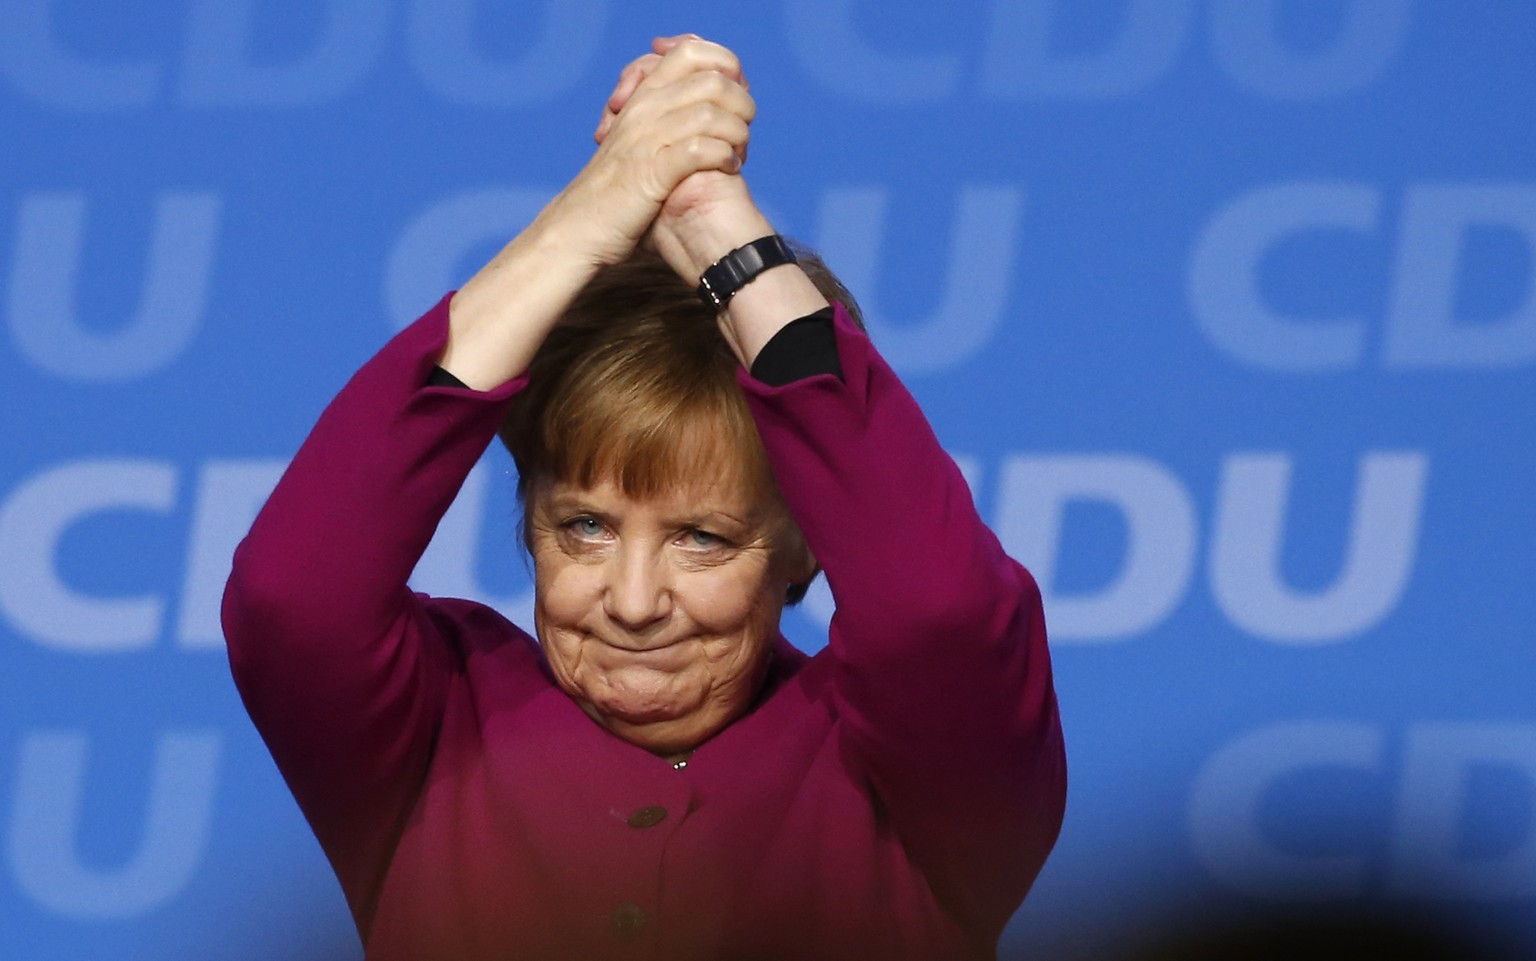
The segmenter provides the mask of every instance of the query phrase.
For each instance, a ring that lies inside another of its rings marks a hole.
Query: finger
[[[718,72],[702,72],[688,75],[669,86],[648,91],[649,105],[647,109],[654,116],[663,115],[698,104],[708,104],[738,116],[749,123],[756,117],[756,101],[742,85]]]
[[[718,44],[690,37],[681,41],[663,55],[661,61],[642,85],[660,86],[676,82],[691,73],[710,71],[721,73],[734,81],[741,80],[741,69],[739,59],[728,49]]]
[[[621,72],[618,82],[606,105],[609,110],[615,113],[621,110],[640,83],[652,72],[662,59],[659,54],[651,53],[637,58],[625,67]]]
[[[674,137],[670,138],[662,152],[678,145],[684,146],[681,157],[697,157],[697,170],[719,169],[734,173],[740,169],[748,137],[748,126],[737,117],[719,111],[697,117],[694,123],[678,126]],[[717,144],[724,145],[732,156],[728,159],[719,154]]]
[[[750,126],[745,118],[714,103],[705,101],[685,103],[670,111],[655,118],[651,128],[657,150],[696,137],[703,137],[727,143],[740,158],[750,137]]]
[[[661,60],[660,54],[649,53],[635,59],[623,68],[613,91],[605,104],[604,110],[594,134],[594,139],[598,144],[602,143],[618,112],[622,110],[639,85]]]
[[[665,54],[669,52],[681,43],[687,40],[698,41],[708,43],[704,38],[696,34],[689,33],[668,37],[658,37],[652,40],[653,51],[658,54]],[[735,79],[744,86],[750,87],[747,79],[741,71],[738,57]]]
[[[657,54],[647,54],[630,61],[619,76],[619,80],[602,108],[602,117],[598,117],[598,129],[594,130],[591,138],[601,143],[608,134],[608,129],[630,99],[639,86],[662,59]]]
[[[708,170],[717,170],[731,175],[740,171],[740,160],[733,145],[724,140],[703,135],[689,137],[663,148],[657,158],[656,174],[660,182],[659,200],[664,200],[678,184],[692,174]]]
[[[653,38],[652,45],[653,51],[658,54],[665,54],[686,40],[704,40],[701,36],[691,33],[686,33],[672,36]]]
[[[632,138],[658,137],[663,140],[677,139],[678,132],[693,133],[707,129],[702,121],[711,110],[738,117],[741,124],[750,124],[756,113],[756,102],[743,87],[718,72],[694,73],[669,86],[647,90],[630,101],[622,113],[606,113],[594,135],[599,144],[604,143],[616,124],[622,124]]]

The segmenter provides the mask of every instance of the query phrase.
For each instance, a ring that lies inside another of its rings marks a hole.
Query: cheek
[[[701,576],[696,583],[690,585],[688,611],[693,620],[700,625],[718,633],[734,633],[746,631],[761,631],[771,634],[776,630],[783,592],[763,570],[734,572],[715,571]]]
[[[579,564],[535,559],[536,606],[539,615],[550,627],[570,626],[584,619],[601,598],[600,581],[594,570]]]

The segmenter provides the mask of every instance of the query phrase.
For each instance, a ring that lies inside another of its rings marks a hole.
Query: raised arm
[[[605,116],[596,152],[581,173],[543,210],[537,219],[468,282],[453,300],[449,338],[441,365],[471,387],[487,390],[523,372],[567,305],[600,267],[625,260],[650,227],[681,181],[706,170],[727,181],[741,166],[756,105],[740,81],[740,63],[726,48],[691,36],[658,40],[666,55],[653,54],[643,74],[627,73],[621,83],[633,79],[620,106]]]
[[[837,606],[829,641],[835,701],[848,755],[864,772],[912,862],[922,868],[936,896],[966,923],[995,936],[1024,896],[1055,840],[1066,792],[1062,742],[1038,589],[1027,571],[1009,558],[976,512],[966,483],[937,440],[912,397],[862,334],[840,315],[835,329],[842,377],[817,376],[776,389],[742,378],[783,495],[828,579]]]
[[[660,206],[645,238],[687,283],[696,286],[705,270],[735,249],[775,232],[753,201],[743,176],[727,174],[728,167],[703,169],[680,180]],[[722,332],[744,367],[749,368],[765,344],[788,323],[828,306],[828,302],[802,270],[791,264],[765,271],[734,296],[720,318]],[[652,53],[638,58],[624,70],[594,136],[605,147],[621,128],[620,121],[631,99],[667,70],[667,61],[682,44],[698,39],[689,35],[655,40]],[[739,65],[732,57],[733,77],[746,87]]]
[[[376,887],[419,789],[457,665],[452,634],[460,617],[497,618],[487,609],[428,603],[408,590],[407,579],[470,468],[493,439],[523,370],[570,300],[600,266],[627,258],[678,181],[701,170],[736,169],[753,103],[733,77],[735,58],[714,44],[676,43],[635,94],[590,162],[530,225],[455,295],[396,337],[356,375],[325,411],[238,549],[223,609],[233,673],[248,708],[341,880],[360,927],[366,930]],[[440,364],[474,390],[428,386],[433,367]]]
[[[908,854],[925,872],[936,894],[969,923],[998,931],[1021,900],[1057,836],[1065,794],[1065,766],[1039,594],[1031,575],[1005,554],[974,508],[968,487],[907,390],[844,313],[835,326],[842,377],[818,376],[776,389],[742,378],[783,494],[829,580],[837,605],[830,641],[836,680],[834,688],[851,758],[862,765]],[[651,239],[680,275],[691,282],[719,256],[774,231],[752,202],[743,179],[704,172],[683,181],[658,218]],[[827,304],[802,270],[790,265],[768,270],[740,291],[719,318],[723,331],[748,370],[763,345],[788,323]]]

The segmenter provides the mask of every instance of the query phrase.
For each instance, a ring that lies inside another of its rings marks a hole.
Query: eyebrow
[[[741,528],[749,528],[766,525],[766,516],[754,518],[749,514],[743,516],[725,508],[708,506],[675,514],[663,515],[662,519],[665,526],[689,527],[708,526],[712,522],[724,521]],[[541,499],[547,510],[557,513],[575,512],[592,514],[603,517],[610,517],[611,513],[589,499],[581,491],[567,491],[557,493],[553,492]]]

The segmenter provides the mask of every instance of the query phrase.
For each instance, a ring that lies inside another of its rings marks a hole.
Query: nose
[[[672,607],[672,588],[666,563],[657,553],[631,547],[617,551],[609,561],[604,596],[604,609],[610,620],[632,633],[638,633],[665,621],[670,615]]]

